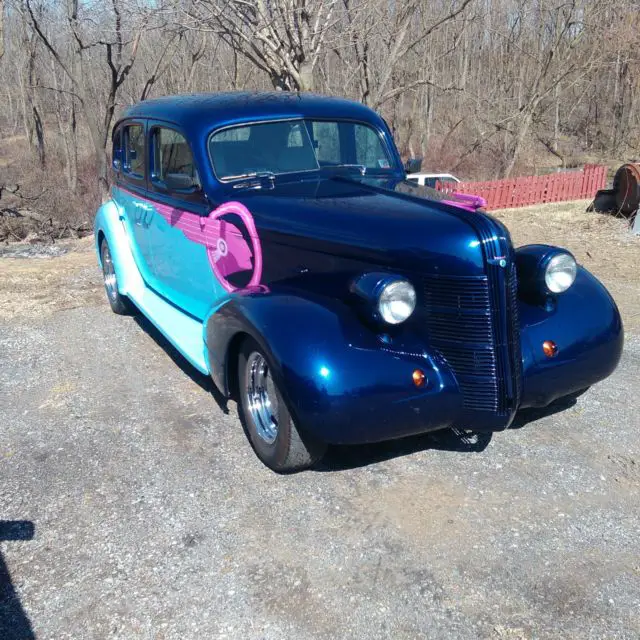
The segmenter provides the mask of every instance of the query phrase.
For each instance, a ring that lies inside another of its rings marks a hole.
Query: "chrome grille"
[[[514,400],[515,406],[518,406],[521,398],[522,370],[522,358],[520,338],[520,330],[518,306],[518,286],[516,266],[512,264],[508,282],[509,310],[510,320],[508,340],[512,357],[513,378],[515,386],[514,393]]]
[[[494,329],[492,320],[490,287],[487,276],[462,277],[448,276],[429,276],[424,281],[424,305],[431,346],[441,353],[453,369],[463,394],[464,406],[472,409],[496,412],[499,406],[499,394],[497,373],[498,365],[494,341]]]
[[[425,302],[429,308],[460,309],[466,312],[477,311],[483,312],[487,310],[489,303],[489,294],[487,276],[456,277],[450,276],[431,276],[425,280]]]

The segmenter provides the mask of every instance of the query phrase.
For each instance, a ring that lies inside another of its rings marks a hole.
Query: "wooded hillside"
[[[248,89],[310,90],[355,98],[383,112],[404,155],[424,155],[426,168],[453,171],[467,179],[488,179],[605,159],[626,160],[640,156],[637,102],[640,90],[640,4],[632,0],[406,0],[400,3],[379,0],[0,0],[4,20],[0,65],[0,185],[21,184],[18,193],[38,201],[44,193],[60,215],[81,208],[90,216],[93,202],[107,191],[109,132],[122,107],[142,99],[170,93]]]

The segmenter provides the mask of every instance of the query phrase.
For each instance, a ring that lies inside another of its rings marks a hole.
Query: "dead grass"
[[[509,227],[515,246],[534,243],[552,244],[567,248],[574,254],[578,262],[598,277],[609,290],[618,304],[627,330],[640,328],[640,236],[633,235],[625,219],[585,211],[590,202],[585,200],[565,203],[557,203],[524,208],[498,211],[491,213]]]
[[[46,316],[56,311],[94,304],[106,303],[100,272],[97,265],[92,236],[65,243],[71,251],[61,257],[20,259],[16,258],[0,258],[0,320],[9,320],[17,318]]]
[[[79,159],[76,192],[71,192],[67,181],[61,139],[55,136],[47,137],[47,163],[45,168],[41,167],[38,161],[29,150],[26,138],[18,135],[0,139],[0,241],[19,241],[35,236],[43,240],[83,237],[91,228],[92,217],[100,201],[94,163],[91,155],[82,154]],[[14,217],[15,211],[30,211],[39,222],[29,217]]]
[[[572,251],[580,263],[596,275],[607,287],[618,303],[627,331],[640,329],[640,236],[633,236],[625,220],[594,213],[586,213],[588,200],[494,212],[494,216],[503,221],[510,230],[515,244],[546,243],[565,247]],[[92,236],[80,240],[64,242],[73,251],[61,257],[46,259],[22,259],[0,258],[0,319],[48,314],[58,310],[94,304],[106,304],[99,270],[96,263]]]

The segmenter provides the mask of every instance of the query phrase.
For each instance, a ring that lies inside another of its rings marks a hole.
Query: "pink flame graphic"
[[[131,196],[147,202],[173,227],[180,229],[187,239],[206,247],[210,266],[214,274],[226,291],[231,292],[238,290],[228,280],[229,276],[240,271],[252,269],[251,257],[254,261],[252,277],[246,288],[257,287],[261,282],[263,263],[261,244],[252,215],[243,204],[233,201],[222,204],[206,216],[200,215],[142,198],[136,194],[128,192]],[[236,215],[246,227],[251,246],[236,225],[221,218],[226,215]]]

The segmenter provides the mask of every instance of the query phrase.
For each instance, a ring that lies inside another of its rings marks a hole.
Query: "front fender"
[[[252,337],[269,357],[274,367],[273,374],[298,425],[326,443],[357,443],[378,441],[447,427],[454,423],[461,411],[461,395],[456,381],[445,361],[439,355],[426,353],[424,342],[409,334],[394,338],[378,334],[362,322],[348,305],[332,299],[310,299],[287,293],[272,293],[265,294],[237,295],[207,320],[206,336],[210,367],[216,385],[228,396],[231,386],[228,376],[234,374],[235,340],[244,335]],[[416,388],[411,377],[416,367],[424,371],[428,381],[424,388]]]
[[[612,373],[620,360],[624,339],[623,325],[615,302],[602,284],[584,268],[579,267],[576,279],[571,288],[555,298],[551,309],[523,301],[519,301],[523,364],[523,394],[521,407],[532,407],[545,406],[554,400],[581,390],[605,378]],[[559,348],[556,357],[549,358],[544,355],[542,345],[545,340],[553,340]]]

